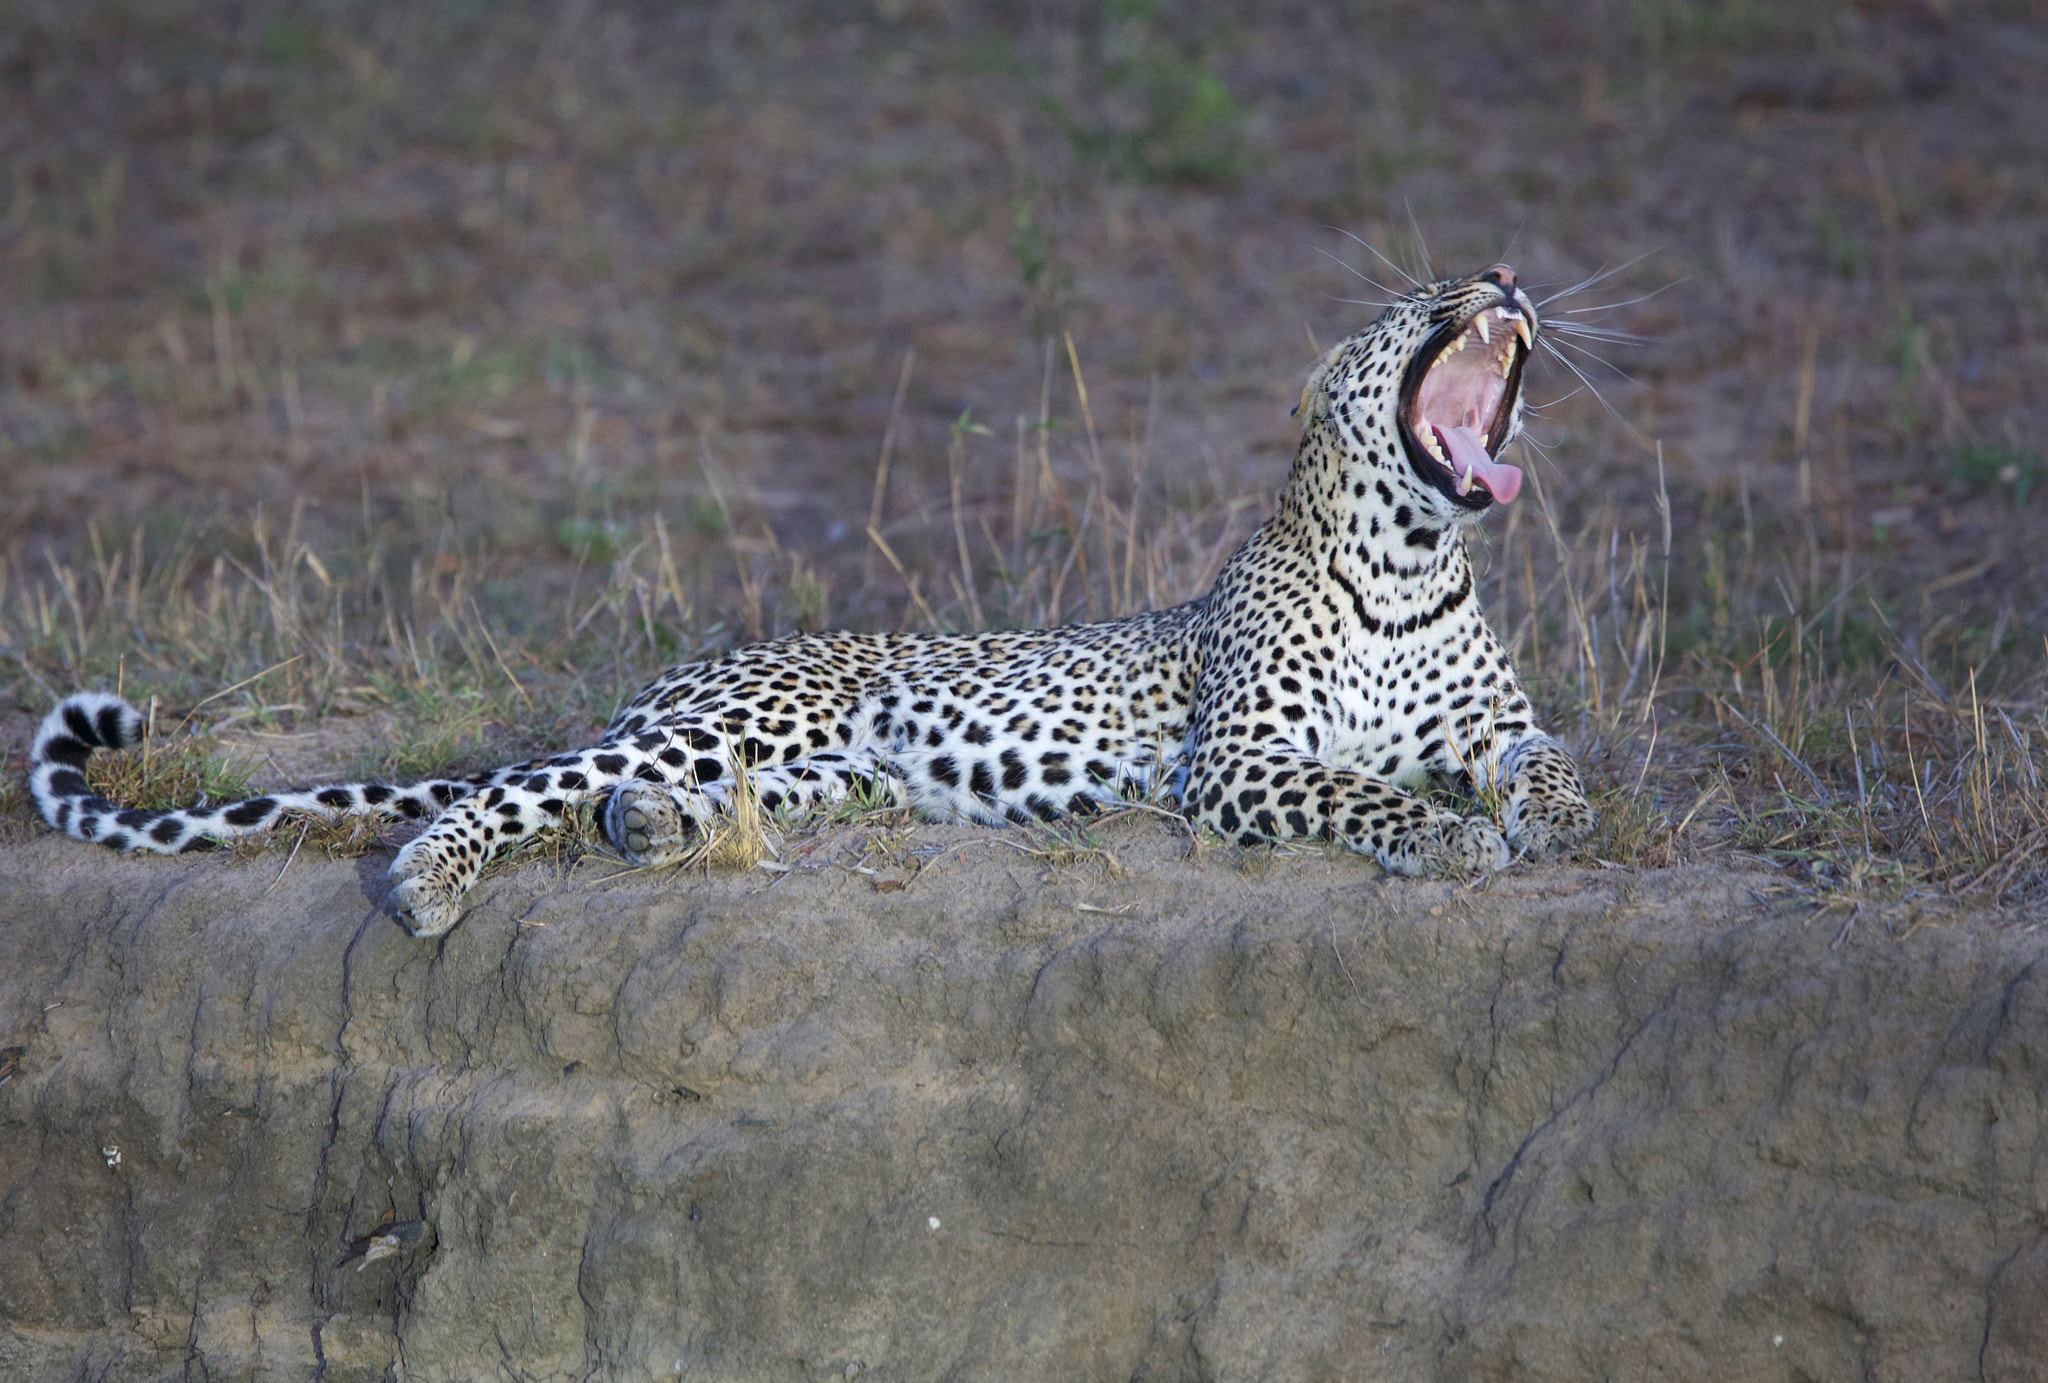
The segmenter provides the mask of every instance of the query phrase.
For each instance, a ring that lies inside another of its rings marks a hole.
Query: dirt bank
[[[412,941],[379,913],[383,861],[182,859],[124,860],[49,838],[0,852],[0,1045],[21,1049],[0,1095],[0,1371],[10,1377],[633,1378],[2021,1378],[2048,1356],[2047,1001],[2036,933],[2008,917],[1865,912],[1848,934],[1753,871],[1518,871],[1482,889],[1385,880],[1363,860],[1205,855],[1146,818],[1103,830],[1118,867],[1028,855],[1021,834],[921,828],[906,842],[830,833],[784,878],[516,870],[484,884],[465,923],[439,945]],[[381,1228],[396,1252],[350,1253]]]

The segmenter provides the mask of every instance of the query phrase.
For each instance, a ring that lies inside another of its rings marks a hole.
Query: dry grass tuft
[[[1105,878],[1119,878],[1127,872],[1124,866],[1082,819],[1040,824],[1024,828],[1030,843],[1016,846],[1026,857],[1057,870],[1088,864],[1095,865]]]
[[[735,748],[729,746],[728,757],[733,782],[723,808],[715,814],[707,833],[683,863],[685,868],[703,867],[745,871],[754,869],[764,861],[779,860],[778,833],[771,826],[766,813],[762,809],[756,775]]]
[[[279,830],[278,836],[293,835],[301,840],[300,848],[310,850],[327,859],[354,859],[384,847],[390,823],[359,814],[327,818],[306,816],[285,823]]]
[[[119,754],[95,754],[86,765],[87,786],[104,798],[121,806],[157,810],[245,798],[253,766],[233,755],[222,752],[210,734],[159,734],[152,722],[141,745]]]

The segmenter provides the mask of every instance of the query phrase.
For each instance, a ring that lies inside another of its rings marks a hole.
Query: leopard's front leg
[[[1206,747],[1194,754],[1186,800],[1189,814],[1199,823],[1240,844],[1307,838],[1335,839],[1374,858],[1391,873],[1413,876],[1468,874],[1504,867],[1509,858],[1507,842],[1491,821],[1445,811],[1402,789],[1354,769],[1331,767],[1301,752],[1269,741],[1252,746]]]

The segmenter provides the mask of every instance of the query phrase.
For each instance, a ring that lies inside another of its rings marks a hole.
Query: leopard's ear
[[[1331,401],[1324,387],[1330,375],[1336,368],[1350,342],[1344,341],[1328,349],[1320,356],[1312,367],[1298,403],[1292,415],[1303,418],[1305,423],[1328,415]]]

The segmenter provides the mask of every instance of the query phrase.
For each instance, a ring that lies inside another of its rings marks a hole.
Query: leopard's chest
[[[1322,668],[1291,676],[1284,660],[1278,676],[1267,674],[1279,715],[1306,729],[1315,727],[1319,754],[1331,763],[1364,769],[1384,780],[1403,783],[1419,780],[1442,762],[1447,717],[1473,703],[1485,671],[1476,607],[1438,597],[1383,604],[1381,615],[1368,622],[1348,621],[1331,643],[1332,655]]]

